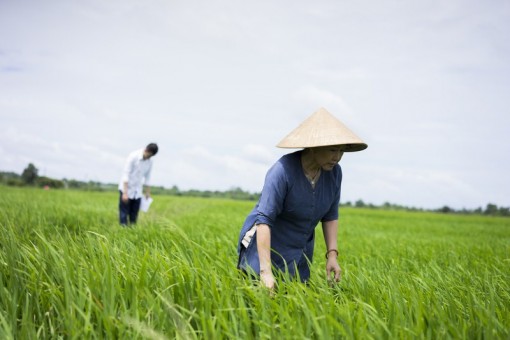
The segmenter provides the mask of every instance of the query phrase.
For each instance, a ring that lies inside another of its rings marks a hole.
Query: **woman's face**
[[[331,171],[334,167],[341,159],[344,153],[343,149],[341,145],[337,145],[333,146],[328,146],[312,148],[312,150],[315,162],[325,171]]]

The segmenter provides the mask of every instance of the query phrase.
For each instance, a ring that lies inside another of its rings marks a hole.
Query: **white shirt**
[[[119,189],[122,193],[124,190],[124,182],[128,182],[128,197],[131,199],[137,199],[143,197],[143,185],[148,186],[149,184],[152,166],[152,159],[143,160],[143,155],[145,148],[131,152],[128,157],[123,171],[121,180],[119,184]]]

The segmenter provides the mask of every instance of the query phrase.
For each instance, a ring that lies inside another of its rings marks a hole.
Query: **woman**
[[[302,282],[306,282],[310,275],[309,265],[312,261],[314,246],[314,229],[321,220],[327,251],[325,255],[327,259],[326,270],[328,278],[334,274],[334,281],[340,280],[341,269],[337,261],[338,252],[337,245],[338,213],[342,175],[341,169],[338,163],[345,152],[360,151],[368,148],[366,144],[326,110],[321,108],[283,139],[277,146],[284,148],[302,148],[304,149],[283,156],[271,167],[266,176],[264,186],[258,203],[246,219],[241,231],[238,244],[238,268],[245,272],[258,274],[263,285],[271,289],[275,287],[274,269],[286,272],[292,277],[298,277]]]

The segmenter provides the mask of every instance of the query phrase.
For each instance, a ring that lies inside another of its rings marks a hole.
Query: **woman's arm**
[[[259,257],[260,269],[260,278],[264,286],[270,289],[274,288],[275,281],[274,277],[272,273],[271,260],[271,251],[270,247],[271,241],[271,232],[270,227],[266,224],[258,224],[257,227],[256,242],[257,240],[257,249]]]
[[[337,261],[338,251],[337,243],[338,227],[338,220],[334,220],[332,221],[326,221],[322,222],[323,233],[327,250],[326,256],[327,258],[326,268],[327,278],[329,279],[332,273],[334,273],[334,280],[338,282],[341,276],[341,269]]]

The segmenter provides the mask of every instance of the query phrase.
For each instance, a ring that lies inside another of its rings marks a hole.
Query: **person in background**
[[[119,213],[120,223],[123,227],[129,224],[136,224],[137,219],[143,193],[143,187],[145,187],[145,194],[146,198],[150,198],[150,179],[153,162],[151,158],[158,153],[158,146],[154,143],[150,143],[145,148],[134,151],[130,153],[126,161],[119,186],[120,197],[119,200]]]
[[[238,241],[238,269],[247,274],[260,280],[263,285],[271,289],[275,286],[275,273],[287,273],[292,279],[296,278],[306,283],[310,276],[310,265],[313,259],[315,226],[321,221],[326,247],[326,273],[328,280],[332,278],[336,281],[340,280],[341,270],[337,260],[338,254],[337,240],[339,208],[342,174],[339,162],[345,152],[361,151],[368,147],[364,142],[325,109],[321,108],[313,114],[281,141],[277,146],[283,148],[303,148],[298,151],[282,156],[267,172],[259,201],[246,219],[240,233]]]

